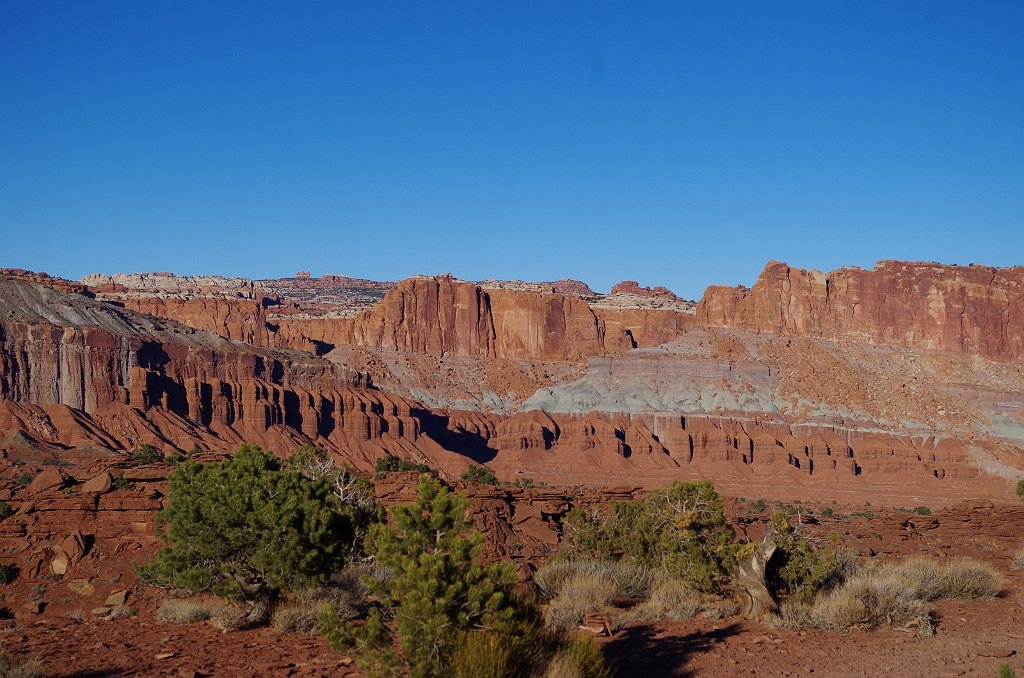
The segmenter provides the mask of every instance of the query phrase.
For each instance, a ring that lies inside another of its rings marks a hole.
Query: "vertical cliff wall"
[[[747,329],[771,333],[932,349],[941,349],[1004,359],[1024,358],[1024,267],[1000,268],[883,261],[870,270],[840,269],[826,274],[794,268],[779,262],[769,262],[753,288],[710,286],[697,307],[696,322],[712,326]]]

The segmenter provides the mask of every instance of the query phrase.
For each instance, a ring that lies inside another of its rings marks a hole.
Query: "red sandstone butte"
[[[637,296],[667,298],[677,300],[682,300],[670,290],[664,286],[650,287],[640,287],[638,282],[634,281],[622,281],[611,288],[611,295],[624,294]]]

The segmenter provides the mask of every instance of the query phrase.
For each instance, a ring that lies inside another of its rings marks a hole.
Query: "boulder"
[[[81,596],[91,596],[95,591],[95,587],[86,579],[75,579],[67,582],[67,587],[71,592]]]
[[[68,556],[64,552],[59,552],[51,561],[50,568],[53,575],[62,576],[67,573],[70,564]]]
[[[74,563],[81,559],[87,553],[87,548],[85,536],[81,532],[76,530],[70,533],[61,543],[57,549],[67,555],[70,563]]]
[[[102,494],[109,491],[113,482],[113,478],[110,472],[105,472],[92,478],[83,484],[80,488],[80,492],[84,494]]]
[[[37,474],[30,484],[28,490],[30,495],[35,495],[46,491],[58,489],[63,486],[67,479],[67,475],[60,469],[54,466],[46,466]]]

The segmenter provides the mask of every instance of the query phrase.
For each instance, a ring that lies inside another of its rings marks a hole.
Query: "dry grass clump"
[[[42,665],[35,659],[22,660],[13,658],[9,656],[0,654],[0,678],[39,678],[45,675]]]
[[[210,602],[190,599],[183,599],[167,597],[162,602],[156,613],[157,620],[181,624],[188,624],[208,620],[211,615],[212,606]]]
[[[587,614],[609,611],[611,601],[617,594],[617,586],[613,579],[601,572],[580,572],[569,576],[561,583],[559,591],[548,605],[544,615],[546,625],[557,630],[565,630],[577,628]]]
[[[444,675],[454,678],[505,678],[509,676],[532,676],[536,678],[608,678],[601,649],[589,634],[568,633],[547,631],[530,622],[522,626],[512,635],[477,628],[459,634]]]
[[[616,562],[613,574],[618,590],[618,596],[625,598],[640,598],[648,595],[655,579],[655,574],[649,567],[631,560],[621,560]]]
[[[121,605],[113,608],[107,617],[107,619],[112,620],[122,618],[130,618],[138,615],[138,609],[136,608],[125,605]]]
[[[549,562],[535,574],[535,582],[544,595],[551,598],[544,615],[547,627],[559,630],[575,629],[590,613],[607,613],[615,625],[638,621],[679,620],[689,619],[703,611],[708,619],[717,620],[736,614],[739,608],[734,602],[725,600],[706,603],[703,594],[690,584],[670,575],[662,573],[657,574],[648,567],[627,561],[591,560]],[[625,612],[612,607],[612,601],[617,599],[642,599]]]
[[[565,560],[560,559],[548,561],[533,574],[533,581],[544,598],[555,598],[562,590],[566,581],[572,577],[583,574],[599,574],[611,578],[611,561],[583,560]]]
[[[890,626],[897,629],[914,631],[923,636],[933,635],[934,630],[926,603],[943,598],[956,598],[970,600],[993,597],[1000,592],[1002,581],[996,570],[987,564],[967,559],[958,560],[944,565],[922,558],[914,558],[903,562],[860,568],[837,589],[817,597],[812,604],[786,601],[769,622],[778,627],[792,629],[811,628],[844,632]]]
[[[987,563],[968,559],[961,559],[943,566],[941,577],[941,592],[940,597],[973,600],[996,597],[1002,589],[1002,578],[996,569]]]
[[[669,620],[677,621],[693,618],[704,606],[702,595],[689,584],[668,575],[663,575],[658,578],[646,600],[635,606],[623,615],[623,621],[646,621]]]
[[[553,656],[543,675],[543,678],[585,678],[581,669],[570,659],[560,654]]]
[[[570,638],[566,644],[552,657],[543,674],[544,678],[607,678],[610,674],[604,663],[601,650],[595,641],[589,636],[576,635]]]
[[[238,606],[214,600],[183,599],[167,597],[163,600],[156,614],[157,618],[162,621],[181,624],[188,624],[204,621],[225,632],[238,630],[246,626],[246,612]]]
[[[1013,569],[1024,569],[1024,548],[1015,554],[1014,558],[1011,563],[1010,568]]]
[[[226,633],[240,630],[248,626],[247,615],[245,610],[237,606],[229,604],[217,604],[212,607],[208,621],[212,626]]]
[[[720,600],[707,603],[702,611],[702,615],[709,620],[716,621],[737,615],[740,610],[739,604],[731,600]]]
[[[552,598],[557,597],[569,579],[582,576],[605,578],[615,583],[615,596],[623,598],[638,598],[646,596],[650,590],[654,577],[653,571],[648,567],[630,560],[617,561],[594,559],[582,559],[580,560],[556,560],[547,562],[534,575],[533,579],[544,598]]]
[[[475,630],[464,634],[460,639],[452,656],[449,668],[452,678],[503,678],[512,672],[514,662],[512,648],[501,635],[481,630]]]
[[[355,618],[359,615],[359,606],[365,597],[365,592],[362,588],[339,585],[312,588],[295,592],[288,601],[281,603],[275,608],[271,618],[271,625],[280,632],[314,635],[319,632],[321,611],[325,605],[332,605],[336,609],[339,620],[343,621]]]

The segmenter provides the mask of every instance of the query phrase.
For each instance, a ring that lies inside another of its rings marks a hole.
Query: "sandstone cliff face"
[[[95,292],[99,299],[113,301],[125,308],[178,321],[193,328],[212,332],[226,338],[261,346],[269,345],[265,312],[265,296],[261,288],[252,280],[241,278],[225,278],[217,276],[179,276],[169,273],[98,275],[85,276],[82,280]]]
[[[227,298],[214,296],[203,296],[185,298],[132,295],[119,298],[125,308],[161,317],[170,318],[194,328],[211,332],[229,339],[260,346],[269,346],[269,337],[262,299]]]
[[[555,292],[480,285],[445,276],[409,278],[387,293],[379,304],[353,318],[310,318],[275,316],[272,321],[276,328],[271,340],[277,345],[309,351],[320,343],[332,346],[353,345],[388,351],[518,360],[579,361],[589,356],[618,352],[641,346],[653,346],[671,339],[692,325],[692,316],[675,308],[639,308],[634,305],[593,306],[580,296]]]
[[[697,323],[781,334],[955,351],[1000,359],[1024,358],[1024,267],[1000,269],[980,266],[946,266],[934,264],[881,261],[873,270],[840,269],[827,274],[791,268],[780,262],[769,263],[752,289],[710,286],[697,307]]]

